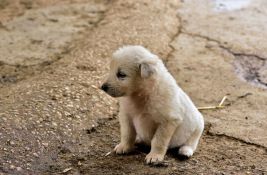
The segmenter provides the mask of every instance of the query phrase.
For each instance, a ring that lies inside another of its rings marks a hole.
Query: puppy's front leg
[[[150,153],[146,156],[146,163],[149,164],[156,164],[162,162],[167,151],[169,143],[174,133],[174,132],[179,124],[179,121],[175,120],[171,120],[173,121],[166,121],[160,124],[159,125],[151,142],[151,149]]]
[[[132,120],[129,115],[125,114],[124,112],[120,112],[119,114],[119,118],[121,134],[121,141],[114,149],[114,150],[116,153],[117,154],[122,154],[127,153],[133,150],[136,136],[136,132],[134,127],[133,124]]]

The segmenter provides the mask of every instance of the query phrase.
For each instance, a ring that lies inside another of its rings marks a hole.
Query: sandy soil
[[[235,9],[227,9],[227,4],[218,3],[208,0],[203,3],[196,0],[189,0],[173,2],[147,0],[143,1],[115,0],[92,1],[82,0],[48,0],[0,0],[0,174],[267,174],[267,107],[266,74],[267,58],[265,34],[267,26],[266,13],[267,3],[259,0]],[[144,160],[149,148],[142,145],[137,145],[136,151],[129,155],[119,156],[113,154],[107,155],[119,141],[119,127],[117,119],[118,108],[116,99],[112,99],[97,88],[107,73],[109,57],[114,50],[125,44],[141,44],[160,56],[181,87],[186,91],[198,106],[217,105],[223,96],[227,95],[226,107],[220,110],[202,111],[205,118],[205,130],[197,151],[191,159],[184,160],[177,155],[177,148],[168,152],[164,166],[156,167],[145,165]]]

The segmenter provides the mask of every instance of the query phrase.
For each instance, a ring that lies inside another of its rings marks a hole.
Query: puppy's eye
[[[126,77],[126,74],[123,72],[119,70],[117,73],[117,77],[120,79],[122,79]]]

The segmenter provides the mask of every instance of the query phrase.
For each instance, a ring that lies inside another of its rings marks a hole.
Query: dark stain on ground
[[[248,82],[262,87],[267,88],[267,80],[263,77],[265,77],[264,72],[267,68],[267,59],[260,59],[259,57],[253,56],[247,56],[242,55],[238,56],[234,56],[236,57],[234,64],[236,69],[237,74],[241,77]]]

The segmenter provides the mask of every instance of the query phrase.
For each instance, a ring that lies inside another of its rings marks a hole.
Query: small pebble
[[[32,154],[36,157],[38,157],[40,156],[36,153],[34,153]]]
[[[41,144],[45,147],[48,147],[48,143],[45,142]]]
[[[16,171],[22,171],[22,168],[20,167],[15,168],[18,170]]]
[[[10,169],[15,169],[15,166],[14,165],[10,165]]]

